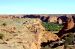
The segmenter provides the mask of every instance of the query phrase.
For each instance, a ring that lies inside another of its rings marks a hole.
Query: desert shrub
[[[68,49],[74,49],[73,44],[74,46],[73,40],[74,42],[74,34],[73,33],[69,33],[64,39],[65,39],[64,45],[64,49],[70,48]],[[72,46],[69,46],[70,45]]]
[[[1,25],[5,26],[8,24],[4,23]]]
[[[47,31],[59,31],[63,26],[59,24],[54,23],[42,22],[42,24],[45,28]]]
[[[3,39],[3,35],[4,36],[1,32],[0,34],[0,39]]]
[[[65,45],[73,45],[74,38],[74,34],[73,33],[69,33],[64,39],[65,39]]]

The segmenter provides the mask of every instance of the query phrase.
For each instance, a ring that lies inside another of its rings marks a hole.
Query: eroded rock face
[[[51,32],[46,31],[43,35],[43,42],[51,41],[55,41],[59,39],[59,37],[55,34],[54,34]]]
[[[74,20],[72,16],[68,16],[67,18],[67,22],[66,20],[64,24],[63,23],[63,28],[58,32],[58,36],[61,37],[63,37],[63,35],[71,32],[74,33],[75,31],[75,25]]]
[[[50,16],[49,20],[47,21],[55,23],[57,22],[57,18],[59,17],[56,16]]]
[[[59,24],[63,24],[66,23],[68,18],[65,16],[59,16],[57,19],[57,23]]]

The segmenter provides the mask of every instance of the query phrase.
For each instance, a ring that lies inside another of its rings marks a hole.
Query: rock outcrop
[[[51,16],[48,21],[49,22],[57,23],[57,18],[59,17],[55,16]]]
[[[54,41],[58,39],[58,36],[50,32],[45,31],[45,29],[41,24],[41,20],[37,18],[38,19],[31,18],[33,19],[29,18],[12,18],[14,19],[10,18],[2,18],[4,19],[0,19],[0,34],[3,34],[3,38],[1,39],[0,40],[1,41],[0,44],[0,49],[6,49],[4,48],[9,49],[40,49],[41,47],[41,43],[43,42],[47,42],[47,40],[53,40]]]
[[[63,35],[71,32],[74,33],[75,31],[75,25],[73,16],[67,16],[66,21],[64,21],[63,26],[63,28],[59,31],[57,35],[60,37],[63,37]],[[63,21],[62,20],[62,22],[63,22]]]

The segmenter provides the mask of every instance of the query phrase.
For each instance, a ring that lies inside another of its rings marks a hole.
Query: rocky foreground
[[[0,49],[40,49],[41,47],[41,43],[43,42],[47,42],[47,40],[51,40],[54,41],[58,39],[59,39],[57,35],[56,35],[51,32],[45,31],[45,29],[41,24],[42,21],[41,20],[37,18],[38,19],[30,18],[12,18],[14,19],[8,18],[0,18]]]

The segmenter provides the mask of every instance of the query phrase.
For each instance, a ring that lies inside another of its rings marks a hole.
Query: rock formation
[[[64,21],[64,24],[63,21],[62,21],[62,24],[63,24],[63,28],[58,32],[58,34],[57,34],[60,37],[67,33],[73,32],[74,33],[75,32],[75,23],[74,23],[74,18],[71,16],[66,17],[66,21]],[[61,20],[62,20],[62,19]]]
[[[31,18],[33,19],[29,18],[12,18],[14,19],[10,18],[1,18],[0,21],[0,34],[3,34],[3,38],[1,39],[0,40],[1,41],[0,44],[0,49],[6,49],[4,48],[11,49],[40,49],[41,47],[41,43],[44,42],[48,42],[46,41],[50,40],[54,41],[58,39],[58,36],[50,32],[45,31],[45,29],[41,24],[42,21],[41,20],[37,18],[38,19]]]
[[[50,22],[56,23],[57,22],[57,18],[59,17],[56,16],[50,16],[49,20],[47,21]]]

